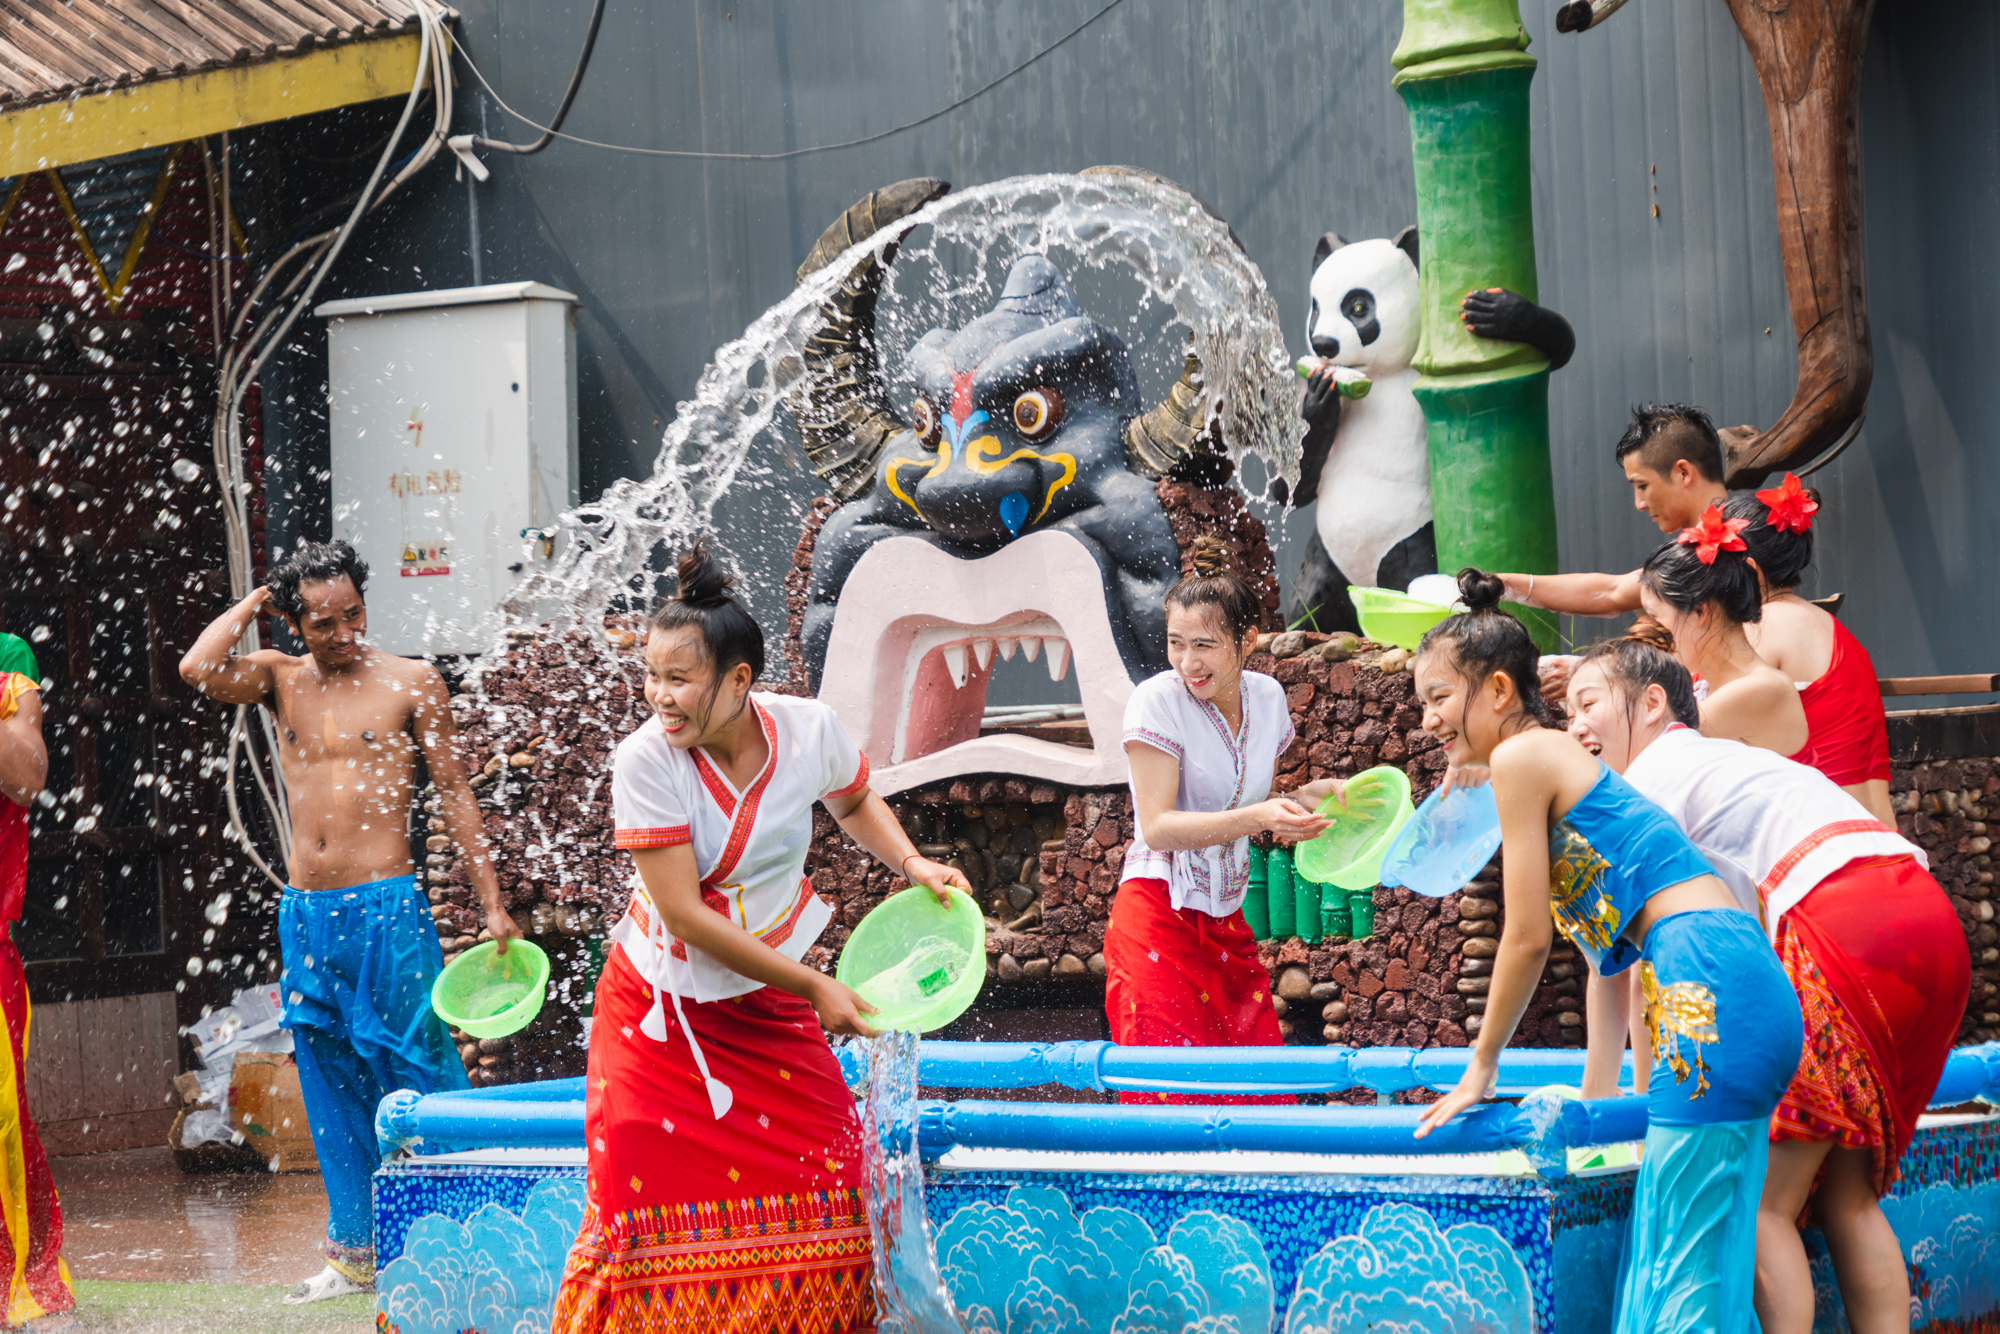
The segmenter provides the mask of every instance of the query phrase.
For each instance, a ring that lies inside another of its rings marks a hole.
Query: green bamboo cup
[[[1296,881],[1292,855],[1289,849],[1273,848],[1268,855],[1268,909],[1270,928],[1275,938],[1287,938],[1295,933],[1296,925],[1295,907],[1296,895]]]
[[[1374,916],[1373,888],[1350,890],[1347,895],[1351,924],[1352,939],[1359,940],[1372,936]]]
[[[1243,907],[1244,916],[1256,940],[1269,939],[1271,932],[1268,893],[1268,850],[1253,844],[1249,847],[1248,881]]]

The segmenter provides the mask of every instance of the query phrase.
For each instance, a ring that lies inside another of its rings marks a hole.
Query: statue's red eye
[[[1014,424],[1020,435],[1031,440],[1042,439],[1052,433],[1063,417],[1064,405],[1061,394],[1053,388],[1040,388],[1025,392],[1017,398],[1012,409]]]
[[[911,409],[911,422],[912,430],[926,446],[934,447],[938,438],[938,418],[936,410],[929,399],[920,395],[913,401]]]

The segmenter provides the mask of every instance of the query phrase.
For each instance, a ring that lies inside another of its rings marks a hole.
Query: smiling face
[[[1240,684],[1243,662],[1254,647],[1257,632],[1253,626],[1240,641],[1231,637],[1218,608],[1208,605],[1188,607],[1174,605],[1167,609],[1168,658],[1172,667],[1193,694],[1204,701],[1233,697]]]
[[[304,608],[302,617],[286,618],[292,630],[305,644],[309,654],[324,667],[337,670],[352,666],[360,660],[366,648],[367,615],[364,604],[351,579],[344,574],[333,581],[302,581],[298,588]]]
[[[1448,762],[1455,767],[1488,764],[1494,747],[1505,737],[1508,721],[1523,712],[1518,695],[1505,672],[1493,672],[1485,681],[1469,681],[1446,646],[1423,652],[1413,664],[1418,702],[1423,706],[1422,727],[1445,747]]]
[[[687,750],[707,743],[740,716],[753,680],[750,665],[740,662],[723,674],[720,685],[698,628],[687,625],[673,630],[649,630],[644,653],[646,668],[644,691],[646,702],[660,720],[668,741],[678,749]]]
[[[1614,771],[1623,774],[1631,762],[1674,721],[1664,688],[1649,683],[1636,701],[1611,682],[1601,662],[1589,662],[1578,668],[1569,681],[1567,696],[1570,734]]]

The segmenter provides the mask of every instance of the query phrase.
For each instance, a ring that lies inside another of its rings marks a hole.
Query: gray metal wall
[[[823,226],[868,189],[912,175],[939,175],[958,185],[1114,161],[1150,168],[1186,184],[1228,218],[1271,282],[1296,350],[1303,351],[1306,264],[1317,235],[1386,236],[1414,219],[1407,118],[1389,83],[1401,7],[1389,0],[1128,0],[1063,47],[960,112],[879,143],[767,164],[640,157],[564,143],[528,160],[489,157],[495,180],[475,191],[482,279],[540,279],[582,296],[580,379],[585,490],[649,470],[663,428],[710,354],[791,287],[793,268]],[[1635,400],[1678,399],[1705,404],[1721,422],[1770,423],[1789,401],[1795,365],[1778,255],[1767,128],[1755,76],[1721,0],[1642,0],[1593,34],[1558,37],[1547,0],[1523,0],[1540,67],[1533,89],[1541,298],[1575,322],[1580,351],[1553,382],[1553,428],[1565,567],[1630,569],[1659,537],[1632,507],[1609,450]],[[1878,367],[1866,434],[1816,479],[1828,490],[1818,587],[1850,594],[1848,618],[1888,673],[2000,668],[1979,570],[1995,555],[1987,418],[1996,278],[1988,247],[2000,117],[1994,70],[2000,18],[1980,0],[1882,6],[1869,52],[1865,115],[1869,263]],[[612,0],[589,78],[566,130],[605,142],[717,152],[768,152],[853,139],[935,111],[1025,59],[1099,9],[1102,0],[883,0],[839,5],[788,0]],[[440,164],[409,202],[359,236],[327,296],[458,285],[472,281],[472,194]],[[459,0],[461,41],[504,98],[530,116],[552,109],[574,61],[588,0]],[[273,446],[309,463],[324,446],[311,331],[288,368],[273,374]],[[526,139],[530,132],[466,89],[466,126]],[[311,495],[272,522],[278,537],[324,525]],[[1310,521],[1288,521],[1287,576]],[[791,538],[771,535],[771,568],[781,568]],[[767,590],[766,625],[781,614]]]

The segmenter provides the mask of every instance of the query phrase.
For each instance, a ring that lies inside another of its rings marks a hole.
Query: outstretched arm
[[[1499,577],[1506,586],[1505,600],[1566,614],[1598,616],[1612,616],[1640,609],[1638,570],[1622,575],[1599,574],[1535,575],[1500,572]]]
[[[41,728],[42,709],[39,690],[29,689],[22,693],[13,715],[0,724],[0,791],[17,806],[26,806],[46,784],[47,754]],[[6,675],[0,672],[0,682]]]
[[[1137,822],[1146,846],[1158,852],[1191,851],[1233,842],[1238,838],[1268,830],[1289,843],[1310,838],[1325,830],[1330,823],[1291,797],[1275,796],[1250,806],[1217,812],[1185,811],[1177,809],[1179,762],[1174,755],[1135,740],[1126,745],[1137,809]]]
[[[241,657],[234,649],[258,612],[271,601],[270,587],[261,585],[239,603],[207,626],[181,661],[179,671],[183,680],[204,694],[227,704],[253,704],[265,702],[272,694],[275,678],[271,667],[284,656],[266,649]]]
[[[919,855],[907,834],[885,802],[871,788],[863,787],[858,793],[822,799],[825,806],[846,833],[878,859],[896,869],[913,883],[928,887],[940,903],[949,904],[948,888],[955,887],[970,894],[971,887],[961,871]]]
[[[1549,362],[1551,371],[1561,369],[1572,357],[1575,347],[1575,332],[1563,316],[1504,288],[1494,287],[1468,293],[1462,304],[1461,319],[1471,333],[1483,338],[1524,343],[1542,352]]]
[[[486,915],[486,928],[498,942],[497,953],[505,954],[508,940],[520,936],[520,930],[502,904],[490,848],[458,744],[458,736],[443,681],[434,669],[425,668],[416,687],[415,738],[438,793],[447,831],[464,856]]]

